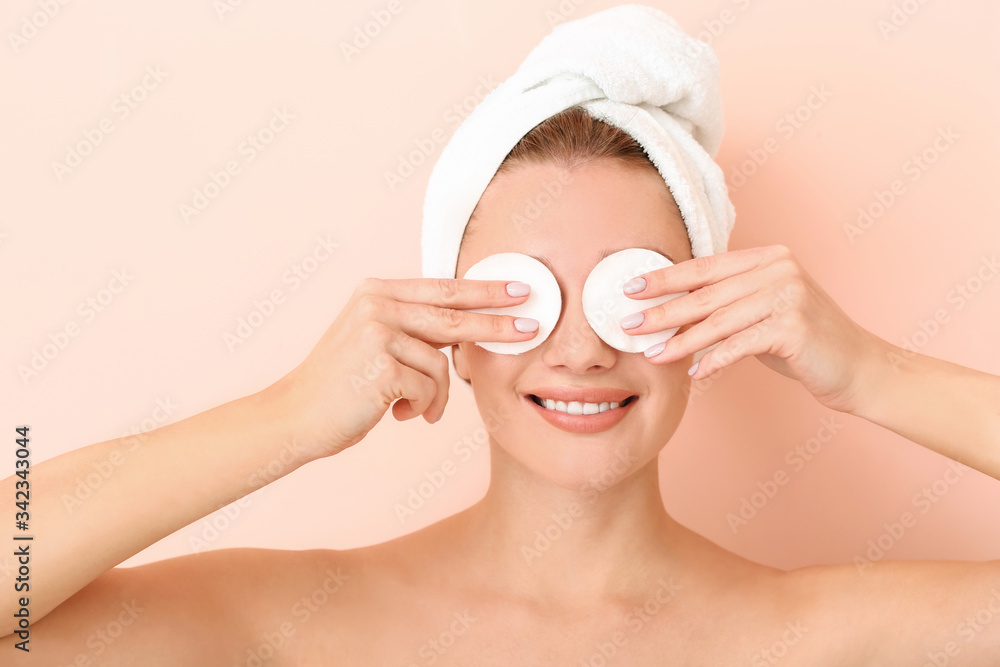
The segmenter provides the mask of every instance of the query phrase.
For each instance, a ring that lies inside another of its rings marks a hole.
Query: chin
[[[654,419],[643,408],[643,396],[636,396],[622,408],[627,414],[617,416],[614,426],[600,430],[587,430],[580,416],[559,414],[548,419],[532,395],[527,394],[519,399],[522,404],[512,411],[517,416],[500,432],[494,433],[495,444],[502,449],[506,457],[526,469],[532,474],[562,488],[589,496],[601,492],[622,482],[657,456],[668,438],[652,438],[648,428],[644,428],[644,420]],[[569,430],[562,427],[566,417],[571,422]]]
[[[505,416],[503,424],[491,432],[494,450],[494,474],[518,474],[517,467],[529,478],[546,481],[564,489],[592,494],[620,484],[655,459],[676,430],[687,404],[682,383],[658,383],[652,386],[636,374],[623,373],[586,378],[582,375],[554,380],[525,380],[523,369],[492,368],[480,374],[486,381],[472,383],[480,414],[495,412]]]
[[[624,482],[634,473],[656,456],[659,450],[653,447],[639,449],[619,443],[574,442],[572,438],[539,439],[539,434],[527,434],[512,447],[502,442],[497,443],[504,451],[507,457],[536,477],[566,490],[580,493],[583,500],[596,495]]]

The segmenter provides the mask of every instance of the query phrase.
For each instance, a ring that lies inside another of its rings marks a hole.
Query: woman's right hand
[[[509,297],[505,281],[415,279],[385,280],[370,278],[363,281],[305,360],[270,387],[158,428],[78,448],[32,466],[33,487],[50,490],[32,498],[31,527],[36,540],[49,546],[32,555],[31,626],[75,595],[75,600],[58,619],[41,626],[52,630],[42,642],[45,665],[72,661],[95,619],[111,615],[120,601],[142,592],[154,617],[173,619],[175,609],[187,614],[190,600],[223,580],[183,558],[166,570],[181,578],[180,584],[157,568],[128,568],[99,580],[100,576],[158,540],[239,499],[312,460],[334,454],[362,440],[392,404],[394,416],[401,421],[422,414],[429,423],[439,420],[448,398],[449,371],[442,347],[465,341],[520,342],[537,334],[517,332],[511,315],[473,313],[466,310],[520,305],[527,297]],[[15,639],[20,601],[13,596],[0,596],[0,637],[8,636],[6,650]],[[19,477],[0,479],[0,497],[13,498]],[[11,502],[0,507],[0,522],[13,526],[17,509]],[[216,634],[210,605],[198,617]],[[251,635],[250,627],[239,626],[240,642]]]
[[[465,309],[509,306],[523,303],[529,296],[511,297],[506,290],[509,281],[452,279],[390,279],[366,278],[359,285],[339,315],[303,362],[264,391],[277,394],[296,424],[295,431],[308,461],[334,454],[361,441],[380,420],[391,404],[394,417],[402,422],[421,414],[429,424],[439,420],[448,401],[449,381],[448,358],[440,349],[464,341],[511,342],[531,339],[538,331],[523,333],[514,328],[514,316],[469,312]]]

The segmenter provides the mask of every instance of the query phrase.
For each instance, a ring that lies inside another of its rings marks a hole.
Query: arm
[[[646,274],[646,298],[686,291],[692,292],[645,311],[645,323],[627,331],[641,334],[694,322],[671,338],[661,353],[649,359],[654,363],[670,363],[715,344],[691,374],[696,381],[751,355],[772,369],[799,382],[824,406],[867,419],[932,450],[1000,479],[1000,378],[894,346],[854,323],[803,269],[785,246],[768,246],[705,256]],[[1000,642],[1000,559],[984,563],[908,563],[881,561],[860,572],[855,564],[801,568],[789,577],[816,611],[815,626],[844,632],[837,645],[854,651],[848,664],[901,664],[996,665]],[[989,625],[976,619],[993,618]]]
[[[0,663],[6,667],[35,666],[114,667],[140,664],[144,667],[247,665],[247,649],[260,645],[262,632],[272,631],[288,618],[290,592],[301,595],[301,580],[297,588],[293,573],[312,570],[310,552],[288,552],[245,548],[208,551],[159,561],[132,568],[114,568],[104,573],[30,627],[29,651],[18,650],[17,643],[24,641],[15,634],[0,638]],[[273,665],[295,664],[275,659]]]
[[[282,464],[280,477],[305,463],[289,428],[277,385],[147,433],[140,440],[130,437],[106,441],[71,451],[31,468],[31,575],[29,596],[32,625],[106,571],[165,536],[263,486],[274,477],[256,474],[278,459]],[[122,461],[89,498],[69,507],[64,502],[63,495],[70,494],[80,473],[112,460]],[[0,635],[13,633],[17,600],[12,591],[2,596]],[[0,525],[14,526],[14,502],[0,503]],[[0,498],[14,499],[16,476],[0,481]]]
[[[645,334],[676,326],[681,327],[658,354],[648,357],[651,363],[671,363],[715,345],[690,372],[696,381],[749,356],[753,356],[772,369],[799,382],[825,406],[870,420],[930,449],[1000,479],[1000,378],[907,350],[888,343],[855,323],[799,264],[787,247],[776,245],[708,255],[644,274],[647,287],[628,296],[643,299],[689,291],[685,295],[646,310],[643,324],[626,330],[630,334]]]
[[[141,441],[129,437],[93,444],[44,462],[31,469],[31,562],[30,619],[33,624],[110,569],[161,538],[316,459],[335,454],[361,441],[390,408],[400,422],[421,415],[431,424],[440,418],[448,398],[449,377],[446,357],[437,349],[463,341],[513,341],[531,338],[535,332],[518,332],[510,315],[471,313],[467,309],[515,305],[528,296],[510,297],[504,281],[415,279],[385,280],[365,279],[304,362],[266,389],[147,433]],[[68,508],[62,497],[72,495],[78,475],[111,462],[114,470],[87,499]],[[136,568],[107,577],[80,597],[147,581],[152,568]],[[14,526],[16,475],[0,483],[0,525]],[[18,601],[12,591],[0,597],[0,637],[14,633]],[[76,599],[69,606],[85,610],[87,600]],[[175,567],[193,567],[189,557]],[[156,590],[176,595],[168,584]],[[169,575],[154,580],[170,582]]]
[[[859,383],[857,400],[848,412],[891,430],[936,452],[965,464],[1000,480],[1000,377],[904,349],[873,336],[874,341],[860,370],[865,380]]]

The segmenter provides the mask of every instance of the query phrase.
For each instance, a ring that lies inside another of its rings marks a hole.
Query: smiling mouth
[[[599,414],[607,411],[624,407],[628,405],[639,397],[636,395],[632,395],[620,402],[585,403],[575,401],[569,402],[559,401],[555,401],[551,399],[543,399],[530,393],[528,397],[535,403],[543,408],[575,415],[584,415]]]

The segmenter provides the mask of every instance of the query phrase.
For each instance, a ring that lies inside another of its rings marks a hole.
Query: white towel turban
[[[718,62],[710,47],[685,33],[671,17],[658,9],[639,5],[623,5],[558,25],[530,52],[515,74],[494,89],[457,128],[432,170],[425,195],[421,244],[423,277],[456,277],[459,246],[470,216],[504,158],[525,134],[548,118],[572,106],[581,106],[593,117],[625,130],[642,146],[668,186],[685,221],[694,257],[725,252],[735,216],[721,168],[713,161],[723,134]]]
[[[528,55],[515,74],[494,89],[457,128],[432,170],[425,195],[421,241],[423,277],[455,278],[460,244],[471,213],[505,157],[523,136],[541,122],[572,106],[580,106],[591,116],[626,131],[642,146],[674,197],[684,221],[695,257],[725,252],[735,216],[721,168],[713,161],[723,135],[718,61],[709,46],[686,34],[670,16],[655,8],[638,5],[622,5],[556,26]]]

